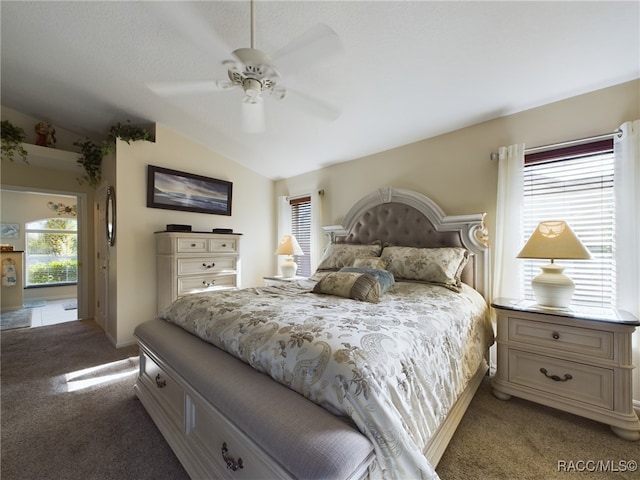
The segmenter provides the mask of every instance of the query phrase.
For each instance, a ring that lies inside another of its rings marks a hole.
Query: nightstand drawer
[[[217,272],[215,273],[226,271],[228,272],[236,270],[236,256],[229,256],[227,257],[219,257],[213,258],[209,257],[199,258],[177,258],[177,271],[178,275],[188,275],[201,274],[209,272]]]
[[[560,396],[588,404],[608,409],[613,409],[613,370],[606,369],[517,350],[509,349],[508,356],[508,382],[540,390],[555,396]]]
[[[180,296],[195,293],[232,288],[236,287],[236,274],[231,275],[207,275],[199,276],[179,277],[177,280],[178,284],[177,291],[177,295]]]
[[[578,353],[593,357],[606,358],[613,358],[613,333],[609,331],[604,331],[529,320],[510,316],[508,335],[509,341],[518,342],[552,348],[559,351]]]

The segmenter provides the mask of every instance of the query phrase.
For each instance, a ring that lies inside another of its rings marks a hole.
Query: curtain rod
[[[579,139],[571,140],[529,148],[525,148],[524,153],[528,154],[541,152],[553,149],[572,146],[593,141],[604,140],[616,136],[620,137],[622,134],[622,129],[616,129],[615,131]],[[493,151],[490,156],[491,160],[498,160],[499,154]]]

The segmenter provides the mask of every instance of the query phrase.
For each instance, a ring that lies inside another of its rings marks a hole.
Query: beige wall
[[[302,190],[324,189],[325,194],[322,200],[322,224],[338,224],[348,210],[358,199],[380,187],[391,186],[415,190],[432,198],[450,215],[486,212],[490,232],[494,231],[497,177],[497,162],[489,160],[491,152],[496,152],[500,146],[523,142],[529,147],[613,131],[624,121],[640,118],[640,81],[634,81],[505,117],[475,125],[439,136],[276,182],[276,195],[295,194]]]
[[[326,194],[321,198],[322,224],[339,224],[350,207],[362,197],[384,185],[415,190],[432,198],[450,215],[486,212],[490,238],[494,238],[497,178],[497,162],[489,160],[491,152],[497,152],[499,147],[522,142],[531,147],[615,131],[623,122],[640,118],[640,79],[494,120],[485,122],[443,135],[280,181],[276,182],[276,195],[296,194],[303,190],[312,191],[323,188]],[[634,339],[634,364],[640,366],[640,332],[636,332]],[[634,399],[640,403],[640,368],[634,371]],[[316,240],[323,241],[320,230],[316,235]]]
[[[129,145],[119,140],[115,160],[115,166],[117,209],[117,236],[114,251],[117,264],[111,266],[117,270],[117,346],[133,342],[133,330],[138,323],[153,318],[156,312],[156,291],[155,238],[153,232],[165,229],[167,224],[190,224],[194,231],[211,231],[212,227],[229,228],[243,235],[241,242],[241,285],[245,287],[262,285],[262,275],[271,274],[275,266],[275,231],[274,208],[271,201],[274,195],[272,181],[173,132],[161,125],[156,125],[156,142],[134,142]],[[225,216],[146,208],[146,178],[148,164],[231,181],[233,186],[232,216]],[[111,166],[106,166],[106,173],[109,178]]]

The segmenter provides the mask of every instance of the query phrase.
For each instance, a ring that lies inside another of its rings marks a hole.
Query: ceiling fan
[[[233,60],[225,60],[221,63],[228,69],[228,79],[190,82],[176,82],[148,84],[149,88],[160,96],[168,96],[240,89],[245,93],[241,102],[241,114],[243,131],[250,133],[258,133],[265,130],[264,96],[269,96],[277,100],[282,100],[286,97],[295,105],[311,114],[330,120],[335,120],[340,114],[338,109],[311,96],[290,88],[285,88],[280,82],[282,77],[275,63],[282,63],[292,71],[303,68],[318,60],[333,55],[341,50],[340,40],[335,32],[329,27],[323,24],[316,25],[274,54],[275,61],[265,53],[255,48],[255,0],[250,0],[250,21],[251,31],[250,48],[238,48],[232,52]],[[190,18],[189,32],[194,32],[193,25],[194,18]],[[176,19],[175,15],[171,14],[172,21]]]

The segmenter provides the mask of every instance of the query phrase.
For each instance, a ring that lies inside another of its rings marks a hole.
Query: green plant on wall
[[[82,166],[85,172],[78,180],[82,184],[87,183],[94,187],[99,184],[101,177],[101,173],[102,159],[115,150],[116,141],[118,138],[124,141],[128,144],[132,141],[152,141],[152,137],[151,132],[144,128],[132,125],[128,120],[126,124],[118,123],[110,128],[107,138],[101,144],[97,144],[87,138],[83,141],[74,142],[74,145],[81,148],[82,157],[77,162]]]
[[[96,144],[87,138],[84,142],[78,141],[74,142],[73,145],[80,147],[82,155],[77,161],[78,164],[82,166],[84,170],[84,174],[78,178],[80,184],[84,184],[85,182],[94,187],[99,184],[101,177],[101,165],[103,157],[110,152],[104,150],[102,146]]]
[[[1,123],[1,158],[13,161],[16,154],[22,158],[23,162],[28,163],[27,158],[27,152],[21,144],[26,140],[26,133],[22,128],[14,126],[9,120],[3,120]]]

